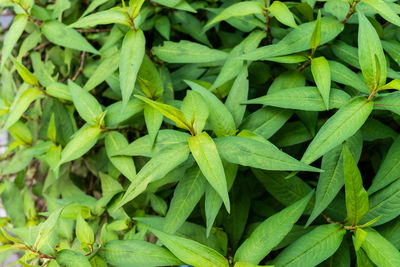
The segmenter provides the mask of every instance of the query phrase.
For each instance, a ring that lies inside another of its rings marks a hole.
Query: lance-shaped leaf
[[[353,157],[346,143],[343,147],[343,162],[344,178],[346,199],[347,219],[350,224],[355,225],[359,222],[368,211],[369,207],[368,199],[368,195],[363,187],[361,174]]]
[[[16,43],[22,34],[27,24],[28,20],[28,16],[25,14],[19,14],[17,15],[16,15],[5,37],[2,49],[1,64],[0,69],[3,69],[4,64],[6,63],[8,58],[11,54],[12,50],[14,47]]]
[[[314,192],[310,192],[307,196],[298,201],[286,208],[270,217],[257,226],[257,227],[252,233],[242,244],[238,249],[235,254],[234,260],[237,262],[240,261],[258,264],[265,256],[269,254],[272,249],[282,241],[285,236],[289,233],[295,223],[300,217],[304,211]]]
[[[383,237],[376,231],[370,228],[365,229],[367,235],[364,241],[361,246],[373,263],[377,266],[383,266],[394,267],[400,265],[400,254],[399,250],[395,247],[387,240]]]
[[[178,258],[187,264],[195,266],[223,267],[228,267],[229,264],[226,258],[213,249],[192,240],[165,233],[154,229],[150,229],[154,233],[164,246],[165,246]]]
[[[380,86],[384,85],[386,81],[387,70],[386,60],[379,37],[375,29],[362,12],[357,12],[359,21],[358,42],[358,52],[359,60],[362,72],[366,83],[370,90],[371,91],[376,90]]]
[[[209,29],[212,25],[217,23],[221,21],[228,20],[229,18],[236,17],[240,17],[249,15],[254,14],[263,14],[264,10],[262,5],[256,2],[252,1],[247,1],[243,2],[240,2],[229,6],[229,7],[222,9],[222,11],[209,22],[207,24],[204,29]]]
[[[309,171],[319,172],[318,169],[299,161],[280,150],[267,140],[261,141],[245,137],[233,136],[235,137],[225,137],[216,139],[216,142],[219,152],[224,159],[232,163],[268,170],[286,170]]]
[[[137,174],[132,181],[126,192],[116,208],[118,208],[122,206],[135,198],[146,190],[148,184],[153,181],[163,178],[166,174],[174,169],[188,158],[189,154],[189,150],[186,144],[179,144],[172,146],[170,146],[161,151],[147,162],[143,168]]]
[[[85,125],[77,132],[73,139],[69,141],[63,150],[61,154],[61,159],[59,163],[56,168],[62,164],[79,158],[91,149],[96,143],[103,130],[96,126],[91,126]]]
[[[144,117],[147,129],[150,137],[153,143],[155,139],[163,121],[163,114],[158,111],[157,109],[152,106],[146,104],[144,107]]]
[[[208,106],[201,95],[194,91],[188,90],[186,96],[183,100],[181,109],[184,114],[186,121],[190,122],[195,133],[199,133],[203,131],[206,122],[209,115],[209,111]]]
[[[70,80],[69,79],[68,84],[74,105],[80,116],[88,123],[94,125],[98,125],[103,112],[101,105],[98,102],[95,97],[88,92],[84,90],[79,86],[75,83]]]
[[[213,130],[218,137],[225,136],[234,135],[236,131],[235,121],[231,113],[226,107],[216,96],[206,89],[200,85],[196,83],[189,81],[184,81],[189,85],[193,91],[200,93],[203,98],[207,104],[209,109],[209,121]]]
[[[52,233],[56,227],[61,213],[63,209],[61,208],[57,210],[52,212],[46,221],[42,222],[39,226],[39,228],[37,236],[35,242],[34,247],[36,250],[40,250],[48,241]]]
[[[383,161],[375,177],[372,182],[372,184],[368,190],[368,192],[370,195],[379,190],[383,188],[399,178],[400,176],[400,137],[397,138],[390,148]]]
[[[230,206],[226,179],[224,169],[216,146],[213,140],[206,132],[203,132],[193,137],[189,137],[189,144],[190,150],[204,176],[210,184],[216,191],[221,197],[228,212],[230,211]]]
[[[134,96],[138,98],[148,104],[157,110],[165,116],[175,122],[177,127],[190,131],[191,131],[192,128],[189,122],[187,121],[183,112],[172,106],[165,104],[160,103],[156,101],[151,100],[145,97],[137,95]]]
[[[76,235],[78,239],[81,244],[81,248],[82,247],[90,245],[93,245],[94,241],[94,234],[92,229],[89,225],[83,218],[81,214],[79,213],[77,217],[76,226]]]
[[[356,97],[343,106],[322,126],[304,154],[301,161],[307,163],[311,163],[332,149],[357,132],[367,119],[373,108],[373,103],[368,101],[363,97]]]
[[[200,200],[204,193],[206,183],[204,182],[206,181],[201,171],[197,165],[195,165],[186,171],[184,176],[181,179],[179,183],[174,192],[174,195],[171,201],[169,210],[166,216],[165,223],[163,228],[164,232],[173,234],[179,229],[189,216],[192,212],[197,204]]]
[[[293,28],[297,28],[297,25],[294,19],[294,17],[287,6],[283,3],[279,1],[275,1],[269,6],[268,10],[277,20],[283,24]]]
[[[27,109],[32,102],[36,100],[44,97],[44,96],[43,92],[39,90],[34,88],[26,89],[23,93],[16,97],[10,108],[9,114],[6,121],[4,125],[4,129],[7,129],[20,119],[20,118]]]
[[[300,87],[281,90],[266,95],[261,97],[244,102],[246,104],[261,104],[271,106],[284,108],[289,109],[296,109],[310,111],[321,111],[326,110],[325,100],[317,88],[308,86],[306,87]],[[348,94],[341,90],[334,89],[330,91],[329,104],[329,108],[339,108],[346,103],[347,103],[350,98]]]
[[[57,45],[78,50],[85,51],[96,54],[99,54],[99,52],[81,35],[73,29],[68,27],[64,24],[56,20],[55,20],[44,23],[41,28],[42,32],[49,41]]]
[[[114,131],[107,133],[105,140],[105,146],[107,155],[110,160],[115,167],[127,178],[132,181],[136,175],[136,171],[134,162],[132,157],[126,156],[112,156],[122,149],[128,147],[128,142],[124,136],[121,133]]]
[[[131,20],[130,20],[128,15],[124,10],[115,8],[113,8],[108,10],[97,12],[88,16],[80,18],[79,20],[75,22],[68,26],[68,27],[75,28],[79,28],[94,27],[98,25],[110,24],[117,23],[122,24],[127,26],[131,26]]]
[[[12,57],[11,58],[18,73],[25,83],[38,87],[39,86],[38,79],[23,65]]]
[[[314,80],[321,95],[323,99],[325,105],[328,110],[330,108],[329,103],[330,94],[331,78],[330,76],[331,74],[328,61],[323,57],[319,57],[317,58],[313,58],[311,61],[311,69]]]
[[[394,89],[396,90],[400,90],[400,80],[396,79],[393,80],[386,84],[380,87],[379,87],[378,91]]]
[[[188,41],[183,40],[178,43],[174,42],[166,41],[163,46],[154,47],[152,50],[153,54],[160,58],[160,59],[169,63],[204,63],[224,60],[228,57],[228,53],[215,49],[212,49],[206,46],[196,43]]]
[[[315,266],[334,254],[339,247],[346,232],[346,230],[339,225],[335,224],[320,225],[315,229],[299,238],[277,256],[273,262],[274,266],[278,267],[287,266]]]
[[[400,27],[400,18],[393,8],[387,3],[385,1],[381,0],[361,0],[361,2],[365,3],[377,11],[379,14],[381,16],[389,22],[396,25]]]
[[[352,87],[363,93],[369,94],[369,90],[364,81],[360,76],[355,73],[350,69],[344,65],[336,61],[330,60],[329,61],[329,65],[331,76],[332,81],[351,86]]]
[[[314,55],[316,50],[320,43],[321,39],[321,12],[319,9],[316,21],[313,32],[312,33],[310,41],[311,50],[312,50],[311,54]]]
[[[119,71],[120,85],[122,97],[122,101],[123,105],[122,110],[124,110],[132,94],[133,90],[135,86],[137,75],[141,66],[145,52],[145,46],[146,40],[144,34],[142,30],[130,30],[125,36],[122,43],[120,58],[119,63]]]
[[[100,254],[105,258],[108,263],[114,266],[128,267],[129,266],[163,266],[180,265],[183,263],[166,249],[154,244],[147,242],[139,240],[113,240],[106,243],[104,247],[100,250]]]

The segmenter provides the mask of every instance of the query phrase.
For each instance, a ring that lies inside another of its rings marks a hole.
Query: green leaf
[[[24,205],[20,190],[15,184],[7,180],[2,186],[3,186],[1,195],[1,199],[5,210],[11,221],[14,227],[25,227],[26,221],[23,211],[24,211]]]
[[[317,265],[332,255],[339,247],[346,232],[340,225],[333,224],[319,226],[310,232],[302,236],[279,254],[273,262],[275,267],[288,266],[315,266]]]
[[[311,54],[314,55],[316,50],[319,45],[321,41],[321,13],[319,9],[314,29],[312,33],[310,42],[311,50],[312,50]]]
[[[368,190],[369,195],[374,193],[388,185],[400,177],[400,137],[397,137],[387,153],[383,161],[380,166],[378,171],[375,177],[372,181],[372,184]]]
[[[384,90],[388,90],[393,89],[400,90],[400,80],[396,79],[393,80],[386,84],[378,88],[378,92]]]
[[[110,264],[114,266],[126,267],[155,266],[164,266],[179,265],[183,263],[166,249],[154,244],[147,242],[139,240],[113,240],[108,242],[107,242],[100,252],[100,253],[106,260]]]
[[[261,223],[257,227],[247,239],[241,245],[236,252],[234,259],[236,263],[241,261],[256,264],[257,264],[267,255],[268,255],[275,246],[279,244],[290,231],[297,220],[299,219],[311,198],[314,192],[310,192],[307,196],[296,202],[288,207],[273,215]]]
[[[386,81],[386,60],[380,41],[379,37],[375,29],[365,16],[360,12],[358,12],[359,25],[358,38],[358,52],[359,60],[362,72],[366,83],[371,92],[372,91],[377,89],[380,86],[384,85]]]
[[[94,27],[98,25],[111,24],[117,23],[129,26],[131,25],[131,22],[127,13],[122,10],[118,9],[111,9],[103,11],[102,11],[91,14],[85,17],[82,17],[78,20],[72,24],[67,27],[75,28],[79,28]]]
[[[20,14],[16,15],[10,27],[5,36],[4,41],[2,48],[1,64],[0,69],[4,69],[3,68],[15,45],[22,34],[27,24],[28,20],[28,16],[25,14]]]
[[[261,97],[244,102],[246,104],[260,104],[277,107],[289,109],[296,109],[310,111],[322,111],[326,110],[325,99],[321,95],[320,91],[315,87],[306,86],[308,87],[300,87],[281,90],[266,95]],[[341,90],[333,89],[330,91],[329,104],[329,108],[339,108],[348,102],[350,98],[348,94]]]
[[[72,250],[67,249],[63,249],[59,251],[58,250],[56,258],[57,262],[57,263],[61,265],[61,266],[72,267],[91,267],[91,265],[87,257],[80,253]]]
[[[400,262],[400,252],[388,241],[377,232],[370,228],[366,228],[367,235],[364,241],[361,246],[368,256],[372,261],[374,263],[378,266],[399,266]]]
[[[145,0],[130,0],[129,3],[129,13],[131,18],[133,19],[137,17],[142,6]]]
[[[344,65],[338,62],[331,60],[329,60],[329,66],[331,74],[331,80],[342,84],[350,86],[363,93],[369,94],[369,90],[364,81],[361,77]]]
[[[258,3],[259,2],[249,1],[244,1],[246,2],[241,2],[231,5],[228,7],[223,9],[221,13],[220,13],[216,16],[210,21],[209,21],[205,27],[205,29],[211,28],[211,26],[221,21],[228,20],[229,18],[236,17],[240,17],[249,15],[254,14],[263,14],[264,10],[263,11],[263,6]]]
[[[31,88],[24,91],[16,97],[10,108],[9,114],[6,121],[4,125],[4,129],[7,129],[20,119],[20,118],[27,109],[32,102],[39,99],[44,97],[44,96],[43,92],[39,90],[34,88]]]
[[[153,229],[150,230],[154,233],[164,246],[165,246],[178,258],[187,264],[198,266],[223,267],[228,267],[229,265],[227,260],[220,254],[216,251],[195,241],[188,239],[172,235]]]
[[[215,189],[222,199],[228,212],[230,211],[229,197],[228,195],[227,184],[224,169],[216,146],[213,140],[206,132],[203,132],[193,137],[189,137],[189,144],[190,150],[204,176],[213,188]]]
[[[17,70],[18,74],[20,75],[24,82],[33,86],[39,87],[38,79],[24,66],[19,62],[12,57],[10,55],[12,62],[13,60],[14,65]]]
[[[183,112],[172,106],[165,104],[160,103],[158,102],[139,95],[135,95],[135,97],[139,98],[139,99],[148,104],[157,110],[165,116],[175,122],[177,127],[191,131],[192,128],[189,122],[187,121]]]
[[[235,121],[231,113],[226,107],[216,96],[206,89],[198,84],[190,81],[185,81],[191,88],[194,91],[201,94],[208,106],[209,112],[209,121],[214,132],[218,137],[234,135],[236,131]]]
[[[145,104],[144,109],[144,117],[147,129],[150,137],[153,143],[155,139],[162,124],[163,120],[163,114],[157,110],[157,109],[150,105]]]
[[[74,105],[80,116],[88,123],[92,125],[98,125],[99,127],[100,121],[101,116],[102,118],[103,111],[101,106],[93,95],[83,89],[75,83],[69,79],[68,84]]]
[[[224,60],[227,58],[228,54],[225,52],[218,50],[209,48],[206,46],[196,43],[188,41],[183,40],[178,43],[169,41],[164,42],[163,46],[154,47],[152,50],[153,54],[160,58],[160,59],[169,63],[205,63]]]
[[[162,94],[164,90],[164,86],[159,71],[151,60],[147,55],[144,55],[143,61],[139,70],[139,72],[137,77],[137,81],[141,87],[141,91],[150,99],[158,99]]]
[[[89,151],[96,143],[103,130],[96,126],[84,126],[79,130],[73,138],[67,144],[63,150],[61,154],[61,159],[58,165],[59,166],[62,164],[79,158]]]
[[[175,189],[173,197],[171,201],[169,210],[168,211],[163,229],[164,232],[174,234],[182,225],[192,212],[197,204],[200,200],[204,193],[205,187],[205,178],[197,165],[195,165],[187,170]]]
[[[143,31],[139,30],[130,30],[125,36],[122,44],[119,65],[119,74],[123,106],[121,111],[124,111],[133,91],[138,73],[144,57],[146,40]]]
[[[365,3],[377,11],[380,16],[381,16],[389,22],[398,26],[400,26],[400,19],[396,12],[392,9],[392,7],[388,5],[385,1],[381,0],[361,0],[361,2]]]
[[[91,52],[89,53],[100,54],[84,37],[74,30],[68,27],[64,24],[56,20],[54,21],[50,21],[43,24],[41,28],[42,32],[49,41],[57,45],[77,50]]]
[[[240,58],[253,61],[258,60],[265,60],[269,58],[274,57],[292,54],[307,50],[311,48],[310,39],[315,27],[316,21],[311,22],[303,23],[284,37],[279,43],[265,46],[258,48],[254,50],[250,51]],[[344,28],[344,25],[340,23],[335,19],[329,17],[325,17],[321,19],[321,37],[320,46],[330,41],[340,34]]]
[[[78,239],[81,244],[81,247],[85,247],[89,245],[89,246],[93,245],[94,241],[94,234],[92,229],[87,222],[83,219],[81,214],[79,213],[77,217],[76,224],[76,235]]]
[[[356,97],[343,106],[331,117],[328,120],[321,128],[307,149],[303,156],[301,161],[307,163],[311,163],[332,149],[357,132],[367,119],[373,108],[373,103],[368,101],[363,97]]]
[[[367,193],[363,187],[361,174],[353,157],[346,143],[343,147],[343,162],[344,178],[346,199],[347,219],[351,225],[356,225],[363,217],[367,213],[369,208],[368,197]]]
[[[34,243],[34,247],[36,250],[40,250],[43,246],[47,244],[51,235],[51,234],[55,229],[56,228],[63,208],[60,208],[60,209],[53,211],[47,219],[46,221],[42,222],[39,226],[38,234]]]
[[[275,1],[269,6],[268,10],[277,20],[283,24],[293,28],[297,28],[297,25],[294,19],[294,17],[287,6],[283,3],[279,1]]]
[[[267,140],[261,141],[245,137],[233,136],[235,137],[227,137],[219,138],[215,140],[219,152],[222,157],[229,162],[246,166],[268,170],[286,170],[309,171],[319,171],[318,169],[307,165],[293,158],[280,150]]]
[[[195,133],[199,133],[203,131],[206,122],[209,115],[209,111],[208,107],[203,98],[200,94],[194,91],[188,90],[186,96],[183,100],[181,109],[184,114],[186,121],[190,122],[191,126],[194,130]]]
[[[55,117],[54,113],[52,113],[50,119],[48,128],[47,133],[47,137],[54,143],[58,142],[57,141],[56,136],[56,130]]]
[[[228,96],[226,100],[225,105],[232,115],[234,119],[235,123],[237,127],[241,124],[243,118],[246,110],[246,105],[242,105],[241,103],[247,100],[249,88],[248,73],[247,65],[245,64],[242,68],[234,82],[232,86]]]
[[[312,74],[318,89],[324,101],[325,107],[326,105],[327,110],[330,108],[329,103],[330,89],[331,91],[330,85],[331,87],[331,78],[330,76],[331,74],[328,61],[323,57],[319,57],[317,58],[313,58],[311,61],[311,68]]]
[[[152,158],[147,162],[145,166],[141,169],[131,182],[131,183],[126,192],[121,200],[118,204],[117,209],[135,198],[146,190],[148,184],[153,181],[163,178],[166,174],[174,169],[188,158],[189,152],[186,144],[178,144],[176,145],[167,147]]]

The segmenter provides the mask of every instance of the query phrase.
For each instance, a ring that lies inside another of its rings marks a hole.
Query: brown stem
[[[340,23],[345,24],[348,20],[353,14],[355,10],[355,7],[358,2],[359,1],[354,1],[351,5],[349,10],[347,14],[346,15],[345,19]]]
[[[95,33],[106,32],[110,32],[110,29],[77,29],[78,32],[83,33]]]
[[[296,69],[300,72],[304,70],[306,68],[311,64],[311,61],[309,60],[307,61]]]
[[[86,52],[84,50],[81,55],[81,60],[80,65],[77,71],[74,76],[73,75],[72,81],[75,81],[83,70],[84,63],[85,59]]]
[[[265,30],[267,34],[267,42],[270,44],[272,44],[272,38],[270,26],[270,18],[268,14],[267,5],[267,0],[264,0],[264,6],[266,10],[265,10],[263,14],[266,21],[266,25]]]

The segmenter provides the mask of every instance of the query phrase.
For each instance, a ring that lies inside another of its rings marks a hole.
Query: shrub
[[[131,0],[127,3],[113,0],[74,1],[64,0],[0,0],[3,11],[12,11],[15,16],[2,45],[1,74],[0,125],[11,136],[0,162],[1,198],[7,216],[0,219],[1,260],[13,253],[20,255],[18,262],[24,266],[174,266],[184,264],[203,267],[216,266],[244,267],[271,264],[275,266],[400,266],[400,179],[400,139],[398,134],[400,107],[400,67],[399,59],[400,43],[400,6],[393,1],[373,0],[305,0],[300,2],[219,0]]]

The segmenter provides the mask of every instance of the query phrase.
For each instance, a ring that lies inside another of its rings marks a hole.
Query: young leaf
[[[57,45],[82,51],[85,51],[96,54],[99,54],[99,52],[81,35],[73,29],[69,28],[64,24],[56,20],[55,20],[44,23],[41,27],[42,32],[49,41]]]
[[[295,159],[281,151],[267,140],[260,141],[245,137],[233,136],[235,137],[229,137],[217,138],[215,141],[219,152],[222,157],[229,162],[246,166],[268,170],[287,170],[310,171],[319,171],[318,169],[307,165]]]
[[[192,128],[189,122],[187,121],[183,112],[172,106],[165,104],[160,103],[156,101],[151,100],[145,97],[137,95],[135,95],[135,96],[147,104],[148,104],[157,110],[165,116],[175,122],[177,127],[191,131]]]
[[[285,236],[289,233],[295,223],[300,217],[304,211],[314,192],[310,192],[307,196],[268,218],[260,224],[257,227],[238,249],[235,254],[234,259],[236,263],[241,261],[250,263],[257,264],[277,245],[282,241]]]
[[[157,135],[163,121],[163,114],[157,110],[157,109],[152,106],[146,104],[144,107],[144,117],[146,124],[146,126],[147,130],[152,141],[153,143]]]
[[[330,107],[329,104],[330,89],[331,91],[330,85],[331,87],[331,78],[330,76],[331,74],[328,61],[323,57],[319,57],[317,58],[313,58],[311,61],[311,71],[318,89],[324,101],[326,107],[328,111]]]
[[[163,266],[180,265],[183,263],[166,249],[154,244],[147,242],[139,240],[113,240],[106,243],[104,247],[101,249],[100,253],[106,260],[110,264],[114,266],[128,267],[129,266]]]
[[[368,199],[368,195],[364,188],[363,188],[361,175],[356,163],[346,143],[343,147],[343,160],[344,180],[345,186],[346,200],[347,218],[352,225],[356,225],[363,217],[368,211],[369,207]]]
[[[203,98],[200,94],[194,91],[187,91],[187,94],[182,103],[182,111],[185,115],[186,121],[190,122],[196,134],[202,132],[206,123],[209,113],[208,107]]]
[[[76,224],[76,235],[78,239],[81,244],[81,247],[90,246],[92,246],[94,242],[94,234],[92,229],[87,222],[83,219],[81,214],[79,213],[77,217]]]
[[[223,10],[209,22],[206,24],[205,29],[209,29],[212,25],[224,20],[230,19],[228,18],[245,16],[253,14],[263,14],[263,8],[258,2],[250,1],[244,1],[246,2],[241,2],[231,5]]]
[[[312,50],[311,54],[314,55],[316,50],[320,43],[321,39],[321,12],[319,9],[316,21],[313,32],[312,33],[310,42],[311,50]]]
[[[28,20],[28,16],[25,14],[19,14],[15,16],[15,17],[6,35],[5,36],[3,45],[2,50],[1,63],[0,70],[3,69],[3,68],[15,45],[18,40],[22,34],[27,24]]]
[[[163,229],[164,232],[174,234],[182,225],[192,212],[197,204],[200,200],[204,193],[206,183],[204,182],[206,181],[201,171],[197,165],[195,165],[187,170],[174,191],[174,195],[171,201],[169,210],[166,216],[165,223]]]
[[[235,121],[232,115],[222,102],[213,94],[203,87],[196,83],[189,81],[184,81],[189,85],[193,91],[200,93],[203,98],[208,105],[209,113],[209,121],[214,132],[218,137],[234,135],[236,131]]]
[[[370,228],[365,228],[367,235],[364,241],[361,246],[368,256],[372,261],[374,263],[378,266],[399,266],[400,262],[400,253],[397,248],[396,248],[376,231]]]
[[[378,92],[384,90],[388,90],[393,89],[400,90],[400,80],[396,79],[393,80],[386,84],[378,88]]]
[[[287,6],[283,3],[279,1],[275,1],[269,6],[268,10],[277,20],[283,24],[293,28],[297,28],[297,25],[292,14]]]
[[[357,12],[359,21],[358,42],[358,52],[359,60],[361,68],[365,81],[371,92],[381,86],[385,84],[386,80],[387,71],[386,70],[386,60],[380,41],[379,37],[375,29],[362,12]]]
[[[57,225],[60,215],[63,210],[61,207],[59,210],[53,211],[47,219],[46,221],[42,222],[39,226],[39,228],[37,236],[34,244],[34,248],[39,251],[48,241],[51,235],[51,234],[55,229]]]
[[[98,25],[111,24],[116,23],[128,26],[131,26],[131,21],[127,13],[122,10],[118,9],[111,9],[103,11],[102,11],[91,14],[85,17],[81,17],[80,19],[68,26],[69,27],[73,28],[77,28],[94,27]]]
[[[18,74],[20,75],[24,82],[33,86],[37,87],[39,86],[38,79],[24,66],[19,62],[16,60],[11,56],[10,55],[12,62],[13,60],[14,65],[17,70]]]
[[[136,82],[136,78],[143,60],[144,55],[145,51],[145,46],[146,40],[143,31],[139,30],[130,30],[125,36],[122,44],[119,64],[119,68],[120,74],[119,73],[122,98],[123,107],[122,105],[122,111],[124,111],[129,100],[132,94]]]
[[[346,232],[346,230],[339,225],[335,224],[328,224],[319,226],[310,232],[304,235],[298,239],[278,255],[273,262],[275,267],[288,266],[315,266],[317,265],[332,255],[339,247]]]
[[[373,108],[373,103],[368,101],[363,97],[356,97],[343,106],[322,126],[304,154],[301,161],[308,163],[314,162],[317,159],[332,149],[357,132],[367,119]]]
[[[215,144],[211,137],[205,132],[203,132],[193,137],[189,137],[189,144],[190,150],[204,176],[210,184],[218,193],[222,199],[228,212],[230,211],[230,207],[226,179],[224,169]]]
[[[148,184],[153,181],[163,178],[166,174],[174,169],[188,158],[189,154],[189,151],[186,144],[179,144],[167,147],[152,158],[146,164],[138,173],[134,178],[131,183],[123,197],[116,208],[118,208],[137,197],[140,194],[146,190]]]
[[[73,103],[79,114],[86,122],[90,124],[99,126],[101,115],[102,117],[103,111],[101,106],[98,102],[95,97],[88,92],[84,90],[79,86],[75,83],[70,80],[69,79],[68,84],[71,94]]]
[[[165,246],[178,258],[187,264],[198,266],[223,267],[228,267],[229,265],[228,261],[220,254],[216,251],[210,248],[192,240],[172,235],[153,229],[150,230],[154,233],[164,246]]]

